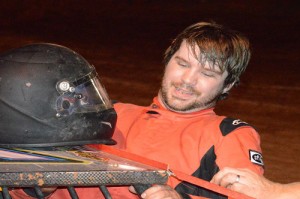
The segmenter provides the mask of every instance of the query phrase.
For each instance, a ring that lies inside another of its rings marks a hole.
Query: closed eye
[[[187,67],[188,65],[186,63],[182,62],[178,62],[178,65],[183,67]]]
[[[180,57],[176,56],[175,59],[176,62],[179,66],[184,67],[188,67],[189,65],[189,63],[184,59]]]
[[[201,73],[205,76],[209,77],[213,77],[216,75],[214,73],[206,71],[202,71]]]

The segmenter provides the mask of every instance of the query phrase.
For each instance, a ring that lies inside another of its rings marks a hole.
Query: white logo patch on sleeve
[[[253,150],[249,150],[250,161],[255,164],[257,164],[263,166],[264,166],[262,154],[258,152]]]

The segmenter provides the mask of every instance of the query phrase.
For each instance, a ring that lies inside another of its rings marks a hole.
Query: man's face
[[[224,82],[228,74],[227,71],[223,72],[217,67],[211,67],[207,62],[203,65],[196,59],[190,46],[190,45],[183,41],[179,49],[172,57],[166,66],[161,88],[158,96],[161,103],[167,108],[176,112],[185,112],[183,113],[193,112],[212,107],[215,105],[220,94],[229,90],[232,86],[224,88]],[[199,53],[199,49],[196,48],[196,53]]]

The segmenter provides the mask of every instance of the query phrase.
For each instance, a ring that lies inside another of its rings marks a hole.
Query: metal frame
[[[45,198],[40,187],[67,187],[71,197],[77,199],[78,197],[74,187],[79,186],[97,186],[103,194],[106,199],[111,199],[111,196],[106,187],[113,185],[134,185],[148,186],[152,184],[165,184],[168,178],[167,171],[143,164],[105,152],[101,151],[84,148],[73,148],[69,149],[56,147],[50,150],[38,149],[12,149],[12,153],[19,153],[27,157],[46,159],[46,161],[39,160],[34,162],[28,162],[22,159],[14,160],[13,158],[9,161],[5,158],[0,159],[0,186],[2,189],[2,194],[0,194],[0,198],[9,199],[9,188],[25,188],[32,187],[38,198]]]

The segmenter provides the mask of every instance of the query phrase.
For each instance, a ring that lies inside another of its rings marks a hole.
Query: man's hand
[[[145,191],[141,196],[144,199],[182,199],[182,198],[174,189],[167,185],[155,185]]]
[[[248,169],[239,169],[229,168],[225,168],[220,171],[212,178],[211,182],[227,188],[247,195],[259,199],[266,199],[273,198],[271,199],[277,198],[276,195],[279,195],[281,189],[278,183],[275,183],[270,181],[264,177],[259,175]]]

